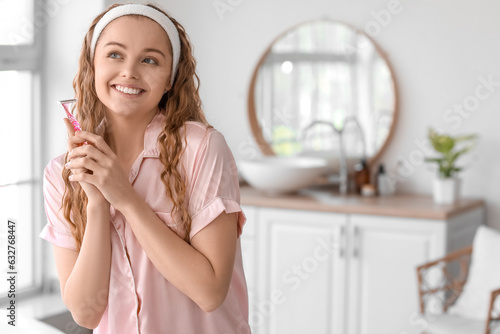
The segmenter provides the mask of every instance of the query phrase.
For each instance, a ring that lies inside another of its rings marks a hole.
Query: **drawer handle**
[[[359,229],[356,225],[354,228],[353,245],[353,257],[355,258],[359,257],[360,253],[359,249],[360,241],[359,242],[360,237],[359,233]]]

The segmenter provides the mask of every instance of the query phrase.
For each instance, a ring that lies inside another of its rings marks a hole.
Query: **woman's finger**
[[[64,118],[63,120],[65,124],[68,136],[67,147],[67,151],[69,152],[76,147],[77,147],[77,145],[74,141],[75,137],[76,138],[79,140],[79,138],[74,136],[74,132],[75,132],[71,123],[67,118]]]
[[[67,131],[68,137],[71,137],[75,135],[75,131],[73,127],[73,126],[69,120],[70,119],[64,118],[63,120],[65,124]]]
[[[115,154],[114,153],[102,137],[92,133],[85,131],[77,131],[76,130],[75,135],[76,136],[94,144],[98,150],[102,152],[106,155],[112,156]]]
[[[73,174],[69,176],[69,180],[71,181],[80,182],[85,182],[91,184],[93,184],[94,175],[87,173],[80,173],[78,174]]]
[[[70,169],[73,174],[73,169],[81,169],[93,172],[94,173],[100,170],[101,166],[93,159],[88,157],[79,157],[81,158],[76,158],[72,159],[65,164],[65,168]]]
[[[69,152],[75,148],[82,145],[87,144],[86,141],[76,136],[75,135],[75,131],[72,124],[71,123],[67,118],[64,118],[64,122],[67,130],[68,135],[68,139],[67,146],[68,146],[67,151]]]
[[[89,171],[83,168],[66,168],[70,170],[71,174],[87,173]]]
[[[82,145],[84,146],[77,147],[71,150],[68,156],[68,159],[71,160],[78,158],[84,157],[88,157],[100,163],[105,163],[109,157],[105,155],[105,154],[95,147],[91,145]]]
[[[75,136],[72,136],[68,138],[68,148],[72,148],[67,151],[70,151],[75,148],[81,146],[85,143],[85,140],[79,137]]]

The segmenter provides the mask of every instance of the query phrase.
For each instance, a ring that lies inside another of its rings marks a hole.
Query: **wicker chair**
[[[419,292],[420,311],[423,316],[426,316],[428,307],[427,303],[432,298],[439,298],[441,310],[445,315],[450,306],[457,300],[460,295],[467,280],[469,266],[473,247],[470,246],[465,248],[455,251],[442,258],[417,267],[418,284]],[[484,334],[494,334],[499,333],[500,313],[498,310],[494,310],[494,304],[495,300],[500,294],[500,288],[491,292],[489,309],[486,324],[481,323],[481,327],[485,329]],[[437,286],[431,287],[427,281],[430,270],[441,270],[442,275]],[[435,334],[430,330],[426,330],[424,334]],[[461,319],[461,324],[465,323],[469,320]],[[456,334],[450,330],[449,334]],[[469,333],[472,334],[482,334],[484,333]],[[470,320],[476,322],[478,320]],[[493,330],[495,325],[495,332]]]

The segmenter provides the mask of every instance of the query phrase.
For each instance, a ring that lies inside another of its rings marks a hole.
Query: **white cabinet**
[[[255,207],[245,206],[241,205],[247,220],[247,221],[243,229],[243,233],[241,237],[241,241],[242,257],[249,298],[249,321],[254,316],[255,302],[258,298],[255,294],[256,290],[256,286],[255,282],[257,277],[256,260],[255,256],[257,252],[256,241],[256,228],[257,223],[256,214],[257,210]]]
[[[416,266],[430,260],[444,255],[447,251],[471,244],[475,229],[483,222],[483,208],[476,209],[447,220],[437,220],[298,210],[242,206],[248,220],[242,238],[243,255],[250,296],[250,324],[254,334],[299,334],[308,333],[341,334],[385,334],[418,333],[415,320],[418,314],[418,304]]]
[[[438,221],[427,221],[415,219],[373,216],[349,215],[349,228],[351,239],[349,250],[348,277],[349,275],[348,294],[349,306],[348,310],[349,326],[345,333],[375,334],[380,333],[411,333],[411,326],[410,319],[418,314],[418,296],[416,270],[416,266],[444,254],[446,245],[446,223]]]
[[[257,222],[258,230],[258,291],[256,305],[260,323],[253,323],[256,333],[330,333],[341,326],[343,307],[341,298],[343,281],[343,273],[340,246],[342,239],[342,232],[345,228],[345,215],[291,210],[269,209],[259,209]],[[314,319],[321,319],[326,321],[315,322]]]

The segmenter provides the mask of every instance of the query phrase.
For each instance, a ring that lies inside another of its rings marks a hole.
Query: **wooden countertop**
[[[343,196],[331,190],[314,188],[303,189],[294,194],[278,195],[269,195],[246,185],[240,185],[241,203],[243,205],[277,208],[343,213],[377,215],[428,219],[445,220],[460,213],[484,206],[484,201],[479,199],[462,198],[452,205],[439,205],[434,203],[431,196],[407,194],[398,194],[388,197],[364,197],[352,194]]]

